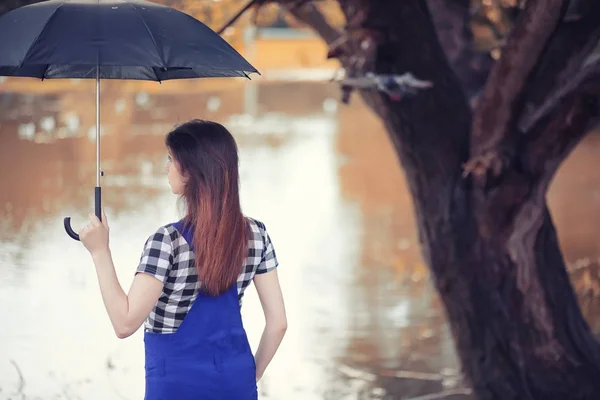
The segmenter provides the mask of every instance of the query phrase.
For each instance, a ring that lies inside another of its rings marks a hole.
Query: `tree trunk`
[[[595,104],[585,97],[569,98],[571,106],[541,127],[529,144],[523,144],[524,158],[501,177],[500,186],[490,191],[488,185],[478,185],[475,179],[463,178],[463,166],[470,158],[471,112],[457,78],[452,72],[437,40],[425,1],[414,0],[369,2],[365,0],[339,0],[348,20],[361,20],[361,28],[382,30],[387,40],[378,47],[376,72],[402,74],[409,71],[421,79],[433,80],[435,87],[398,103],[378,93],[363,93],[366,103],[383,119],[402,166],[413,198],[422,249],[445,307],[464,372],[471,382],[477,398],[483,400],[535,399],[539,400],[600,399],[600,348],[581,313],[567,274],[545,198],[549,178],[536,169],[539,163],[526,157],[544,151],[543,156],[560,155],[552,173],[576,142],[589,128],[589,121],[596,116]],[[483,115],[484,122],[496,119],[492,109],[489,115]],[[508,136],[520,134],[513,130]]]

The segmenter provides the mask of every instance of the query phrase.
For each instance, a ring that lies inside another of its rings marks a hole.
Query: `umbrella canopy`
[[[214,77],[248,77],[251,72],[259,72],[243,58],[238,52],[216,33],[199,21],[189,15],[172,8],[140,0],[50,0],[16,9],[0,17],[0,76],[33,77],[43,79],[68,78],[96,78],[96,165],[95,214],[101,219],[100,154],[100,79],[117,79],[161,81],[175,79]],[[77,233],[71,228],[69,216],[64,219],[65,230],[74,239],[79,240]]]
[[[171,79],[211,77],[244,77],[257,70],[251,65],[228,43],[204,24],[187,14],[172,8],[140,0],[51,0],[16,9],[0,17],[0,75],[36,77],[41,79],[60,78],[96,78],[98,65],[100,79],[133,79],[161,81]]]

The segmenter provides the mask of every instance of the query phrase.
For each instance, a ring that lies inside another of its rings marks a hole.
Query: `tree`
[[[382,119],[403,169],[412,195],[423,253],[445,308],[463,369],[479,400],[552,399],[590,400],[600,398],[600,346],[582,315],[568,277],[545,197],[550,181],[563,160],[598,121],[600,89],[600,1],[586,0],[483,1],[485,8],[500,4],[506,12],[492,24],[496,33],[500,20],[508,20],[507,37],[500,37],[492,55],[474,51],[470,0],[334,0],[348,22],[342,31],[329,23],[315,1],[278,0],[292,15],[312,27],[330,46],[329,56],[339,58],[348,78],[388,75],[397,76],[408,72],[434,85],[399,100],[376,88],[359,90],[366,104]],[[354,88],[349,80],[341,82],[345,100]]]

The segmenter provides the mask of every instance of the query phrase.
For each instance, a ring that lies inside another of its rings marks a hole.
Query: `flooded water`
[[[419,253],[409,193],[381,125],[357,99],[350,107],[338,105],[336,87],[317,83],[264,83],[247,88],[229,85],[224,89],[177,93],[141,90],[110,83],[102,94],[102,134],[103,202],[111,228],[111,248],[122,287],[129,288],[145,240],[157,227],[180,218],[176,198],[170,192],[163,170],[165,160],[164,135],[173,125],[195,117],[219,120],[231,129],[240,145],[241,193],[244,212],[266,223],[280,260],[279,271],[290,327],[282,345],[259,385],[262,399],[311,400],[376,399],[470,399],[460,375],[452,342],[440,304]],[[93,205],[95,167],[93,83],[36,93],[0,91],[0,302],[2,306],[0,340],[0,399],[141,399],[143,394],[143,352],[142,331],[123,341],[115,337],[104,309],[91,259],[83,247],[66,236],[62,226],[63,216],[71,216],[76,227],[82,226]],[[600,138],[592,136],[582,144],[561,171],[550,193],[552,210],[586,315],[594,315],[597,308],[597,269],[600,246],[596,233],[599,225],[600,173],[592,169],[600,151]],[[254,288],[248,290],[241,310],[253,349],[257,347],[264,321]],[[600,332],[600,320],[590,320],[596,332]]]

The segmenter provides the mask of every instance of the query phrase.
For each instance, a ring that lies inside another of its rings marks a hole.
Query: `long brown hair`
[[[187,208],[184,225],[192,230],[196,267],[203,291],[214,296],[223,293],[233,285],[242,271],[244,261],[247,256],[247,230],[246,221],[241,209],[239,197],[239,181],[237,145],[233,137],[225,127],[215,122],[200,120],[192,120],[177,127],[166,136],[165,142],[171,153],[180,173],[185,179],[183,195]]]

